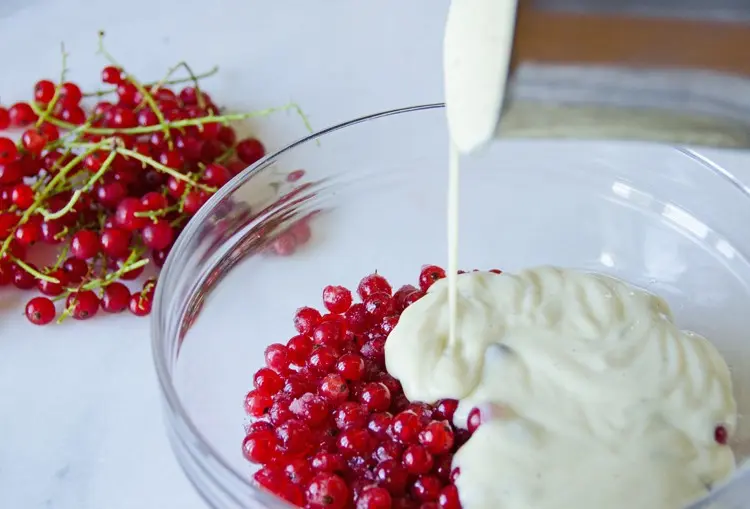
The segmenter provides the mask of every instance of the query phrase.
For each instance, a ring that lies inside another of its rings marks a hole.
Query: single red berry
[[[115,85],[119,85],[123,81],[122,74],[121,70],[114,66],[107,66],[102,69],[101,75],[101,79],[103,83]]]
[[[324,473],[319,473],[309,483],[306,490],[307,504],[308,509],[344,509],[348,503],[350,492],[344,479],[334,474]]]
[[[283,467],[283,472],[292,483],[299,485],[306,483],[313,477],[313,472],[308,460],[301,458],[293,458],[287,462]]]
[[[13,161],[8,163],[0,163],[0,184],[9,185],[15,184],[21,180],[23,176],[22,168],[18,161]]]
[[[165,166],[175,169],[181,169],[184,165],[184,161],[181,154],[175,150],[167,150],[169,151],[162,152],[159,156],[159,162]]]
[[[48,297],[35,297],[28,302],[25,309],[25,313],[28,320],[35,325],[44,325],[49,323],[54,319],[56,312],[54,304]]]
[[[281,344],[275,343],[277,344],[272,344],[267,347],[264,354],[267,367],[268,367],[280,374],[286,373],[289,369],[289,361],[288,350],[286,346]]]
[[[35,199],[34,192],[31,187],[25,184],[17,184],[13,189],[11,195],[12,203],[22,210],[25,210],[32,206]]]
[[[337,362],[336,367],[337,372],[341,374],[344,379],[349,380],[356,381],[361,379],[365,372],[365,363],[363,358],[359,355],[352,353],[347,353],[340,357]]]
[[[295,417],[294,413],[290,410],[290,406],[293,401],[293,398],[287,394],[278,394],[273,399],[273,403],[268,412],[269,417],[273,425],[277,426]]]
[[[49,80],[40,80],[35,84],[34,89],[34,99],[35,101],[44,105],[48,104],[53,98],[55,94],[56,88],[55,84]]]
[[[183,199],[183,208],[184,212],[190,215],[195,215],[202,206],[208,201],[209,195],[203,191],[192,190],[186,193]]]
[[[151,311],[152,303],[152,296],[148,294],[144,295],[140,293],[134,293],[130,298],[129,304],[128,308],[131,313],[136,316],[144,316],[148,315]]]
[[[4,137],[0,137],[0,164],[7,164],[11,163],[16,160],[18,153],[15,143],[11,139]]]
[[[99,241],[102,251],[111,258],[116,259],[121,259],[125,257],[129,254],[129,250],[131,238],[131,233],[124,229],[116,227],[111,227],[109,228],[105,228],[102,232]]]
[[[83,260],[71,257],[64,262],[62,267],[64,272],[65,272],[67,281],[71,284],[78,284],[87,276],[89,269],[87,263]]]
[[[283,453],[293,457],[303,456],[309,452],[313,446],[312,439],[312,433],[308,425],[301,421],[296,419],[290,419],[277,427],[275,431],[276,436],[279,441],[279,448]]]
[[[342,472],[346,469],[346,465],[345,461],[341,455],[327,452],[317,452],[310,460],[310,465],[315,472],[336,473]]]
[[[311,393],[305,393],[293,402],[290,408],[295,415],[309,426],[314,428],[320,426],[328,420],[329,414],[329,406],[325,399],[319,396],[314,395]]]
[[[364,299],[365,310],[370,316],[373,321],[380,321],[393,310],[393,304],[390,295],[384,292],[377,292],[371,294]]]
[[[326,321],[318,324],[312,331],[312,339],[316,345],[326,346],[334,348],[338,348],[343,340],[342,335],[341,326],[337,323],[330,321]]]
[[[422,475],[413,483],[411,490],[412,497],[421,502],[430,502],[437,501],[443,486],[440,480],[435,475]]]
[[[337,449],[345,458],[362,457],[368,457],[374,449],[375,443],[373,439],[365,428],[353,428],[342,431],[337,437]]]
[[[308,367],[320,373],[327,373],[332,369],[336,362],[337,356],[336,350],[330,346],[316,345],[313,350],[306,363]]]
[[[211,186],[220,187],[227,183],[232,178],[232,174],[226,167],[216,163],[212,163],[207,165],[201,178],[201,181],[207,185]]]
[[[13,265],[12,271],[13,281],[14,286],[19,289],[24,290],[32,289],[36,284],[36,278],[26,270],[16,265]],[[36,270],[33,264],[27,263],[31,267]]]
[[[174,239],[174,229],[167,220],[159,219],[143,227],[141,234],[144,244],[149,248],[158,250],[165,249],[171,245]]]
[[[391,402],[391,397],[389,389],[382,383],[378,382],[370,382],[364,386],[360,395],[359,396],[359,400],[369,412],[382,412],[389,409]]]
[[[157,211],[166,208],[168,205],[167,198],[163,195],[157,192],[150,192],[141,197],[141,201],[142,205],[149,211]]]
[[[375,478],[378,484],[387,490],[394,496],[399,496],[404,494],[409,474],[399,463],[393,460],[386,460],[379,463],[375,469]]]
[[[320,395],[332,404],[335,404],[345,402],[348,398],[350,393],[349,388],[344,378],[337,374],[327,374],[321,381],[318,390]]]
[[[15,232],[15,239],[20,245],[29,246],[38,241],[41,237],[41,223],[38,221],[29,221],[18,226]]]
[[[89,230],[80,230],[74,234],[71,241],[70,248],[71,255],[78,259],[85,260],[91,259],[97,255],[99,251],[100,245],[99,237],[96,232]]]
[[[419,416],[414,412],[409,410],[398,413],[394,418],[392,429],[392,434],[395,439],[406,444],[417,443],[419,434],[422,428],[422,425]]]
[[[186,184],[184,181],[177,179],[173,176],[170,176],[167,180],[167,190],[172,197],[176,199],[180,199],[185,193],[186,189]]]
[[[58,280],[58,283],[45,279],[39,279],[37,282],[37,287],[41,293],[47,296],[57,296],[62,294],[64,290],[64,286],[67,282],[66,273],[61,269],[57,269],[47,273],[47,275]]]
[[[368,416],[366,410],[363,406],[353,402],[342,402],[334,412],[334,421],[338,429],[343,431],[348,429],[363,428],[367,425],[367,420]]]
[[[291,338],[287,343],[288,355],[290,362],[298,366],[304,365],[306,360],[313,349],[313,344],[312,340],[309,336],[299,335]]]
[[[265,148],[259,140],[252,138],[248,138],[238,142],[235,148],[238,158],[249,166],[261,159],[265,154]]]
[[[138,125],[137,117],[133,111],[125,107],[115,106],[107,113],[107,125],[112,128],[117,129],[124,129],[133,128]]]
[[[275,435],[272,431],[259,431],[248,434],[245,438],[242,446],[243,454],[248,461],[259,464],[264,464],[272,461],[277,452],[278,441]]]
[[[444,399],[438,401],[435,407],[435,412],[433,416],[436,419],[444,419],[452,423],[455,412],[458,406],[458,401],[453,399]]]
[[[378,413],[373,413],[370,417],[367,426],[368,430],[377,438],[382,441],[392,442],[389,439],[388,433],[393,421],[393,415],[387,412],[380,412]]]
[[[156,114],[153,110],[144,108],[138,112],[137,117],[137,122],[139,126],[153,126],[158,124],[159,122],[158,118]]]
[[[60,118],[64,121],[76,125],[80,125],[84,123],[86,119],[86,115],[84,111],[81,107],[76,105],[64,107],[60,113]]]
[[[82,93],[80,89],[76,84],[68,82],[64,82],[61,86],[60,92],[61,102],[67,106],[78,105],[82,98]]]
[[[352,303],[352,296],[350,291],[346,288],[342,286],[335,286],[329,285],[324,288],[323,293],[323,303],[328,310],[333,313],[343,313],[348,310]]]
[[[452,448],[454,444],[454,435],[452,429],[447,421],[433,421],[426,426],[420,433],[419,438],[420,443],[431,453],[435,455],[440,455],[449,452]]]
[[[273,403],[273,399],[271,395],[265,392],[258,390],[250,390],[245,397],[245,410],[247,414],[253,417],[262,417],[269,411]]]
[[[440,509],[461,509],[461,504],[459,498],[458,491],[455,485],[448,485],[443,488],[440,493],[437,500]]]
[[[402,463],[404,467],[409,473],[414,475],[425,474],[432,470],[434,462],[433,456],[425,447],[418,445],[409,445],[404,451],[402,457]]]
[[[297,331],[301,334],[312,334],[314,328],[320,323],[321,315],[317,310],[307,307],[302,307],[297,310],[294,317],[294,325]]]
[[[7,109],[3,107],[0,107],[0,130],[4,130],[7,129],[10,125],[10,117],[9,113]]]
[[[366,310],[364,304],[360,303],[354,303],[344,314],[348,329],[355,333],[363,333],[369,328],[371,319]]]
[[[124,284],[117,282],[113,282],[105,287],[101,301],[101,307],[103,311],[111,313],[119,313],[128,308],[131,295],[129,289]]]
[[[390,493],[384,488],[376,486],[369,486],[362,491],[356,502],[356,509],[392,509],[392,499]]]
[[[419,277],[419,282],[421,290],[425,292],[438,280],[446,277],[445,270],[435,265],[427,265],[422,268]]]
[[[93,291],[85,290],[84,291],[74,292],[69,295],[66,301],[66,308],[70,314],[74,319],[81,320],[88,319],[96,315],[100,304],[99,299]]]
[[[46,139],[46,142],[53,142],[58,140],[60,136],[60,132],[58,128],[50,123],[44,122],[38,128],[38,133]]]
[[[467,422],[467,428],[470,433],[474,433],[481,424],[481,413],[479,408],[475,407],[470,410],[468,415]]]
[[[259,391],[266,394],[272,395],[282,390],[284,386],[284,381],[279,374],[269,368],[261,368],[254,374],[254,387]]]
[[[357,290],[358,294],[363,300],[373,294],[382,292],[390,296],[392,292],[392,288],[386,279],[377,273],[373,273],[365,277],[359,282]]]
[[[721,445],[726,445],[728,441],[728,430],[722,425],[720,425],[715,428],[714,433],[714,438],[717,443]]]
[[[11,107],[8,111],[11,125],[17,127],[24,127],[36,121],[38,117],[33,111],[31,107],[28,103],[21,102],[13,105]]]
[[[117,94],[120,102],[123,106],[132,107],[137,106],[141,99],[141,95],[133,84],[127,81],[122,80],[117,86]]]
[[[36,129],[28,129],[21,135],[21,142],[23,146],[29,153],[36,154],[40,154],[44,148],[48,140]]]
[[[148,223],[149,219],[145,217],[141,217],[136,215],[145,211],[143,206],[138,198],[129,197],[121,201],[116,210],[115,215],[115,223],[126,230],[132,231],[140,229],[144,227]]]

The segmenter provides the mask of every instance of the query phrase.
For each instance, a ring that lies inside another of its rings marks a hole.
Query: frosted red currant
[[[352,296],[350,291],[346,288],[342,286],[337,286],[329,285],[324,288],[323,293],[323,302],[326,308],[333,313],[343,313],[352,305]]]

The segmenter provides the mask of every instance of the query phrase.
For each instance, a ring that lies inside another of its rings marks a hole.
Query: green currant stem
[[[166,85],[173,85],[180,84],[192,81],[192,78],[188,77],[189,78],[182,78],[171,80],[164,80],[156,83],[146,84],[147,88],[160,87]],[[116,92],[116,88],[109,89],[92,92],[84,94],[84,97],[100,97],[111,94]],[[203,73],[195,75],[195,79],[200,80],[213,76],[219,71],[219,67],[216,66]],[[170,75],[171,74],[176,71],[184,63],[182,62],[171,69]]]
[[[161,209],[151,211],[137,212],[133,213],[135,217],[143,217],[151,219],[155,221],[156,219],[169,213],[170,212],[178,210],[179,206],[180,205],[176,204],[171,206]]]
[[[43,208],[39,207],[38,212],[47,220],[57,219],[64,216],[71,211],[83,193],[91,189],[96,182],[100,179],[109,168],[117,154],[116,152],[110,152],[108,156],[102,164],[100,169],[95,173],[81,189],[76,189],[66,205],[56,212],[52,213]]]
[[[11,257],[14,263],[25,271],[33,276],[38,279],[44,280],[56,284],[61,282],[53,277],[43,274],[24,262],[24,261],[15,257]]]
[[[53,110],[59,99],[62,88],[62,85],[65,81],[67,70],[67,62],[68,54],[65,49],[64,43],[61,43],[62,67],[60,81],[55,88],[55,91],[53,96],[46,108],[43,115],[39,115],[35,127],[39,127],[46,119]]]
[[[61,250],[58,256],[54,265],[53,266],[53,270],[59,269],[67,258],[67,255],[69,250],[69,246],[65,245]],[[67,233],[67,226],[58,234],[59,236],[63,231]],[[57,234],[54,238],[57,239]]]
[[[92,290],[105,287],[121,277],[124,274],[133,270],[143,267],[149,263],[149,260],[144,258],[128,264],[123,264],[123,266],[115,272],[110,274],[102,279],[91,281],[76,289],[72,289],[68,288],[68,291],[79,291]]]
[[[296,104],[292,103],[281,107],[269,108],[248,113],[234,114],[230,114],[219,116],[209,115],[191,119],[186,119],[167,123],[168,128],[182,128],[192,126],[199,126],[206,123],[220,123],[226,126],[229,122],[258,117],[263,117],[278,112],[293,109],[298,112],[301,111]],[[47,120],[52,124],[63,129],[70,130],[76,130],[90,134],[109,136],[120,134],[133,134],[133,135],[154,133],[162,130],[162,125],[146,126],[142,126],[131,128],[98,128],[79,126],[51,117]],[[33,103],[31,104],[33,110],[39,115],[42,111]]]
[[[130,149],[121,148],[117,148],[116,151],[121,154],[133,158],[142,162],[177,179],[185,182],[192,186],[193,186],[211,193],[215,192],[216,188],[208,186],[195,182],[185,175],[172,168],[166,166],[150,158]]]

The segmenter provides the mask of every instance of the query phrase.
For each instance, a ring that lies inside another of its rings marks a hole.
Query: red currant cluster
[[[294,317],[294,325],[298,333],[285,344],[272,344],[265,351],[266,366],[254,373],[254,388],[245,397],[245,410],[251,418],[243,444],[243,452],[248,461],[262,466],[254,475],[255,483],[297,506],[313,509],[457,509],[461,507],[454,481],[459,472],[451,470],[453,455],[481,423],[480,410],[472,409],[468,431],[452,425],[457,400],[442,400],[433,405],[408,401],[398,381],[386,372],[384,349],[387,339],[405,308],[422,297],[431,284],[445,276],[445,270],[435,266],[424,266],[419,277],[419,288],[407,284],[394,293],[388,281],[377,273],[360,280],[357,291],[362,302],[354,302],[351,290],[341,286],[326,286],[322,294],[325,314],[311,307],[299,308]]]
[[[25,314],[33,324],[48,324],[59,314],[54,301],[65,300],[58,322],[68,316],[81,320],[94,316],[99,309],[111,313],[127,310],[138,316],[149,314],[156,281],[152,278],[133,292],[121,281],[136,280],[149,262],[160,268],[174,242],[189,219],[201,208],[208,198],[236,174],[265,155],[264,145],[254,138],[240,140],[228,122],[271,113],[274,109],[244,114],[222,114],[209,95],[200,88],[198,80],[216,73],[216,69],[197,77],[184,62],[173,68],[159,83],[143,84],[117,64],[100,43],[100,50],[111,63],[101,71],[101,80],[112,88],[85,95],[76,84],[65,80],[65,63],[59,84],[45,79],[35,84],[32,100],[0,109],[0,130],[23,128],[19,141],[0,136],[0,285],[12,284],[23,291],[35,288],[43,295],[29,300]],[[53,246],[56,256],[37,262],[51,250],[29,249],[37,243]],[[89,109],[83,107],[88,97],[102,98],[110,94],[114,101],[100,100]],[[191,75],[184,79],[172,79],[173,74],[183,68]],[[183,82],[191,83],[178,91],[169,87]]]

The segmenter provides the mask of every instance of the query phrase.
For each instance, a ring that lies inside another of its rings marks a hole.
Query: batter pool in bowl
[[[362,276],[377,271],[397,287],[414,281],[423,263],[445,266],[447,253],[445,229],[448,138],[442,106],[432,105],[382,113],[326,130],[266,158],[236,178],[196,216],[173,248],[157,289],[153,327],[154,355],[165,402],[168,431],[175,451],[189,478],[213,508],[288,508],[284,502],[253,486],[253,468],[243,456],[245,411],[242,400],[253,385],[253,373],[263,365],[266,346],[287,341],[296,334],[293,318],[296,308],[321,302],[321,289],[332,284],[354,289]],[[507,140],[462,163],[460,266],[467,268],[497,268],[516,273],[527,267],[550,265],[610,274],[662,297],[671,307],[676,325],[711,339],[729,364],[740,417],[729,443],[740,463],[750,455],[750,429],[743,417],[750,408],[747,332],[750,328],[750,238],[745,231],[750,212],[748,192],[725,170],[691,151],[650,144]]]

